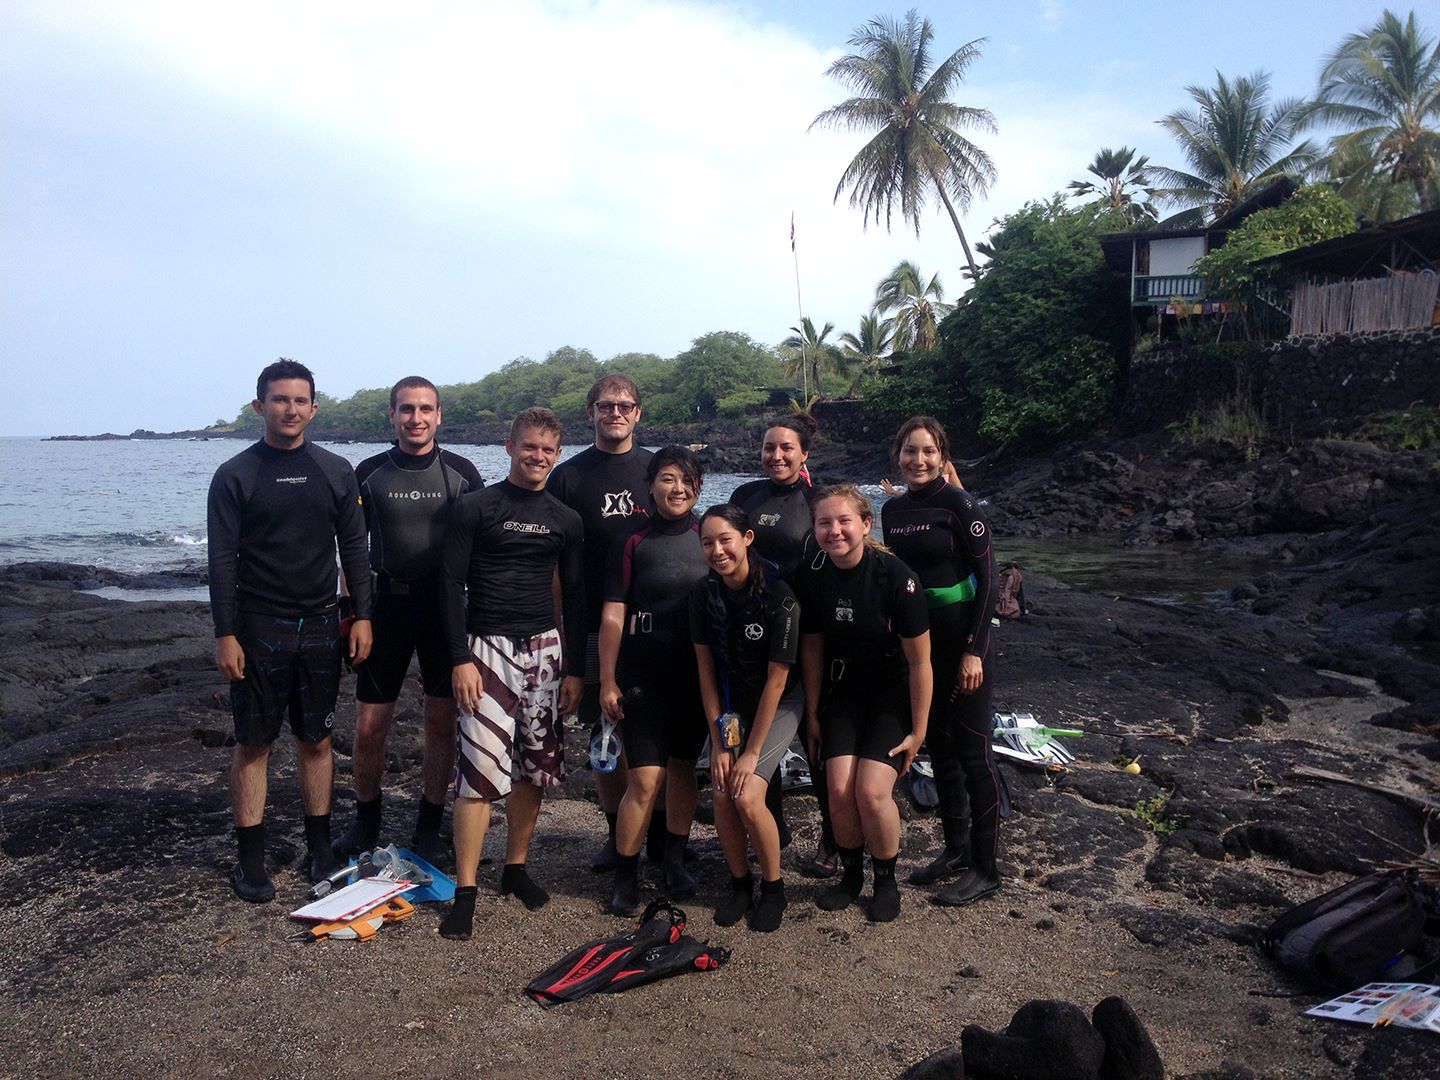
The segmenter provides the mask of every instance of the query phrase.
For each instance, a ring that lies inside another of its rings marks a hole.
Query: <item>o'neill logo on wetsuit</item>
[[[547,535],[552,531],[546,526],[539,523],[512,521],[505,521],[502,528],[507,531],[514,531],[529,534],[542,534]]]
[[[852,602],[848,599],[839,599],[835,612],[835,619],[839,622],[853,622],[853,609]]]
[[[633,498],[629,489],[616,493],[605,493],[602,497],[602,517],[607,518],[613,516],[627,516],[637,513]]]

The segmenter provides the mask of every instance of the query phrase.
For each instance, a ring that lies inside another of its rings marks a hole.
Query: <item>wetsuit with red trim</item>
[[[621,731],[630,767],[664,765],[670,757],[693,761],[697,758],[708,732],[700,696],[696,658],[690,636],[689,603],[691,588],[709,572],[694,514],[675,520],[657,514],[638,527],[627,540],[612,547],[604,595],[604,601],[625,603],[626,614],[616,680],[625,696]]]
[[[998,851],[999,779],[991,750],[993,663],[990,632],[996,585],[990,528],[973,495],[946,483],[942,476],[920,490],[909,490],[882,505],[881,520],[885,543],[918,574],[929,604],[934,693],[927,735],[948,849],[962,851],[968,845],[973,858],[994,860]],[[981,687],[967,695],[957,691],[963,655],[979,656],[985,669]]]

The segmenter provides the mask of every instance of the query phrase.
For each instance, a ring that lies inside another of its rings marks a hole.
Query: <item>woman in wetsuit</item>
[[[754,553],[779,567],[781,574],[793,585],[796,571],[810,544],[813,552],[811,503],[817,489],[813,486],[806,471],[811,439],[817,423],[806,413],[777,418],[764,432],[760,462],[768,477],[743,484],[732,493],[730,501],[745,511],[755,535]],[[821,760],[812,758],[808,761],[821,816],[820,838],[815,855],[801,866],[801,872],[812,877],[831,877],[838,871],[839,866]],[[780,777],[771,776],[766,798],[781,836],[781,847],[789,846],[789,831],[782,813]]]
[[[882,530],[887,544],[919,575],[929,609],[934,693],[927,730],[945,846],[929,864],[910,874],[911,883],[927,884],[960,875],[932,898],[939,904],[963,906],[998,890],[1000,882],[996,863],[1000,804],[998,776],[992,754],[991,614],[995,603],[995,575],[990,530],[974,496],[947,483],[942,466],[950,458],[945,429],[934,417],[918,416],[904,422],[896,437],[893,452],[907,490],[882,506]]]
[[[711,726],[711,772],[716,828],[732,879],[731,894],[716,907],[715,924],[730,927],[753,909],[751,927],[768,933],[779,928],[786,903],[780,860],[780,835],[765,798],[779,761],[797,733],[804,703],[795,666],[798,654],[800,610],[792,591],[775,566],[752,553],[755,536],[745,511],[730,503],[708,509],[701,520],[701,541],[711,570],[692,590],[690,616],[702,698]],[[753,847],[761,870],[760,901],[756,906],[746,842]],[[728,716],[738,729],[727,739]]]
[[[690,640],[689,599],[691,587],[708,572],[693,511],[701,488],[701,467],[694,454],[683,446],[665,446],[650,459],[646,474],[655,513],[611,549],[599,630],[600,704],[605,715],[620,726],[629,768],[626,790],[617,813],[616,838],[617,862],[610,911],[630,915],[639,904],[638,858],[663,781],[668,827],[664,860],[664,884],[671,899],[689,898],[697,886],[684,866],[684,855],[697,798],[695,764],[708,732],[702,709],[695,654]]]
[[[897,774],[904,775],[925,738],[931,695],[929,631],[924,594],[912,569],[869,538],[874,513],[867,498],[851,485],[822,489],[814,504],[814,534],[822,553],[801,566],[796,587],[802,608],[801,660],[806,696],[807,741],[825,760],[831,810],[843,877],[816,900],[823,910],[840,910],[858,899],[864,883],[863,853],[870,849],[875,890],[867,917],[876,922],[890,921],[899,914],[900,899],[894,875],[900,837],[900,817],[892,792]]]

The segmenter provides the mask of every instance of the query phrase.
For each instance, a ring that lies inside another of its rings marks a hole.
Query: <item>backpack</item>
[[[1284,969],[1314,987],[1343,992],[1373,981],[1401,979],[1414,971],[1419,958],[1408,957],[1421,946],[1427,915],[1418,884],[1406,871],[1388,871],[1360,878],[1293,908],[1276,919],[1260,939],[1261,948]]]
[[[1020,619],[1026,612],[1023,584],[1023,575],[1018,564],[1010,562],[998,574],[998,594],[994,614],[1001,619]]]

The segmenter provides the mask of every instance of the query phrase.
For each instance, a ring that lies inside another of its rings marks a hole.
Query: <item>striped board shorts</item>
[[[558,702],[563,670],[559,632],[551,630],[530,638],[471,635],[470,650],[484,684],[478,716],[459,711],[455,796],[493,800],[507,796],[514,782],[527,782],[546,789],[562,782],[564,774]]]

